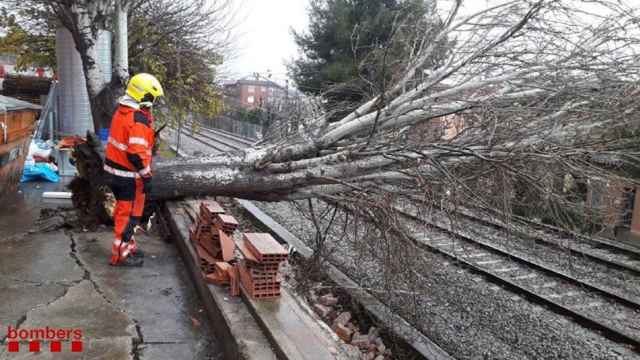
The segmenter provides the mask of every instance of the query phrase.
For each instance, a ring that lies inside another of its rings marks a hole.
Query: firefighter
[[[134,231],[142,216],[146,197],[150,194],[152,174],[151,169],[152,152],[155,141],[151,109],[156,99],[164,95],[162,87],[158,80],[150,74],[142,73],[134,76],[130,79],[124,96],[120,99],[118,107],[113,116],[105,156],[104,168],[108,181],[116,199],[116,204],[114,212],[114,239],[110,264],[116,266],[142,266],[144,254],[137,246],[134,236]]]

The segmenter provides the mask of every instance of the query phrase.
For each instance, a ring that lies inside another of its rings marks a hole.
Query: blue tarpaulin
[[[59,175],[50,167],[45,163],[37,163],[33,164],[25,164],[22,177],[20,181],[22,182],[26,182],[42,180],[50,182],[59,182]]]

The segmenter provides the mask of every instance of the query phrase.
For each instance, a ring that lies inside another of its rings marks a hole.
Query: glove
[[[147,177],[142,177],[143,185],[143,193],[146,194],[150,194],[151,192],[152,187],[151,180],[152,182],[152,177],[150,176],[145,176]]]

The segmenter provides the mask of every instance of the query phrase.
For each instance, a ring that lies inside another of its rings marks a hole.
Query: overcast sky
[[[234,55],[225,63],[225,76],[234,79],[258,72],[265,75],[270,70],[276,81],[283,82],[286,77],[286,69],[284,63],[297,55],[297,48],[290,33],[291,28],[301,31],[306,29],[308,25],[308,0],[231,0],[236,10],[235,18],[236,27],[234,32],[238,38],[234,41],[235,47]],[[465,10],[476,10],[507,0],[474,0],[465,2]],[[440,4],[445,8],[450,7],[449,0],[443,0]]]
[[[309,0],[231,0],[236,11],[235,19],[236,27],[233,32],[236,36],[234,56],[226,60],[224,72],[225,77],[235,79],[257,72],[265,75],[269,70],[277,82],[284,83],[286,72],[285,61],[289,60],[298,54],[296,46],[290,33],[291,28],[301,31],[306,29],[308,25],[308,16],[307,12]],[[481,10],[511,0],[466,0],[460,12],[461,15],[473,13]],[[442,0],[437,3],[440,10],[444,16],[451,7],[453,0]],[[633,2],[640,0],[626,0]]]
[[[308,0],[233,0],[238,9],[236,21],[237,25],[236,32],[237,36],[235,56],[227,62],[227,71],[234,77],[241,77],[256,72],[264,74],[270,70],[277,81],[284,81],[286,74],[285,61],[297,55],[297,49],[290,32],[290,27],[299,31],[306,29],[308,22],[307,10]]]

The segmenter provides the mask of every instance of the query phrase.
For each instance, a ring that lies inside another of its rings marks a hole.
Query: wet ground
[[[56,208],[62,206],[71,206],[70,200],[48,199],[44,199],[42,195],[45,191],[56,192],[63,192],[67,191],[66,186],[71,179],[70,177],[61,177],[61,181],[57,183],[43,182],[31,182],[19,184],[18,191],[0,199],[0,237],[7,237],[28,231],[33,227],[35,222],[39,217],[41,208]]]
[[[156,235],[135,235],[146,255],[143,268],[115,268],[107,265],[112,235],[109,228],[104,227],[92,233],[78,228],[38,231],[33,224],[40,214],[40,209],[70,206],[67,201],[44,201],[41,196],[42,191],[62,191],[64,184],[43,184],[29,183],[22,187],[22,191],[0,208],[0,344],[0,359],[145,359],[221,359],[220,347],[208,325],[206,314],[175,246]],[[29,352],[29,340],[42,339],[37,332],[42,329],[63,330],[62,336],[57,335],[40,343],[40,352]],[[20,339],[19,352],[9,352],[9,342],[14,335],[10,327],[30,336]],[[68,329],[79,332],[82,345],[82,352],[71,352],[71,341],[78,340],[64,333]],[[61,352],[52,352],[49,340],[61,340]]]

